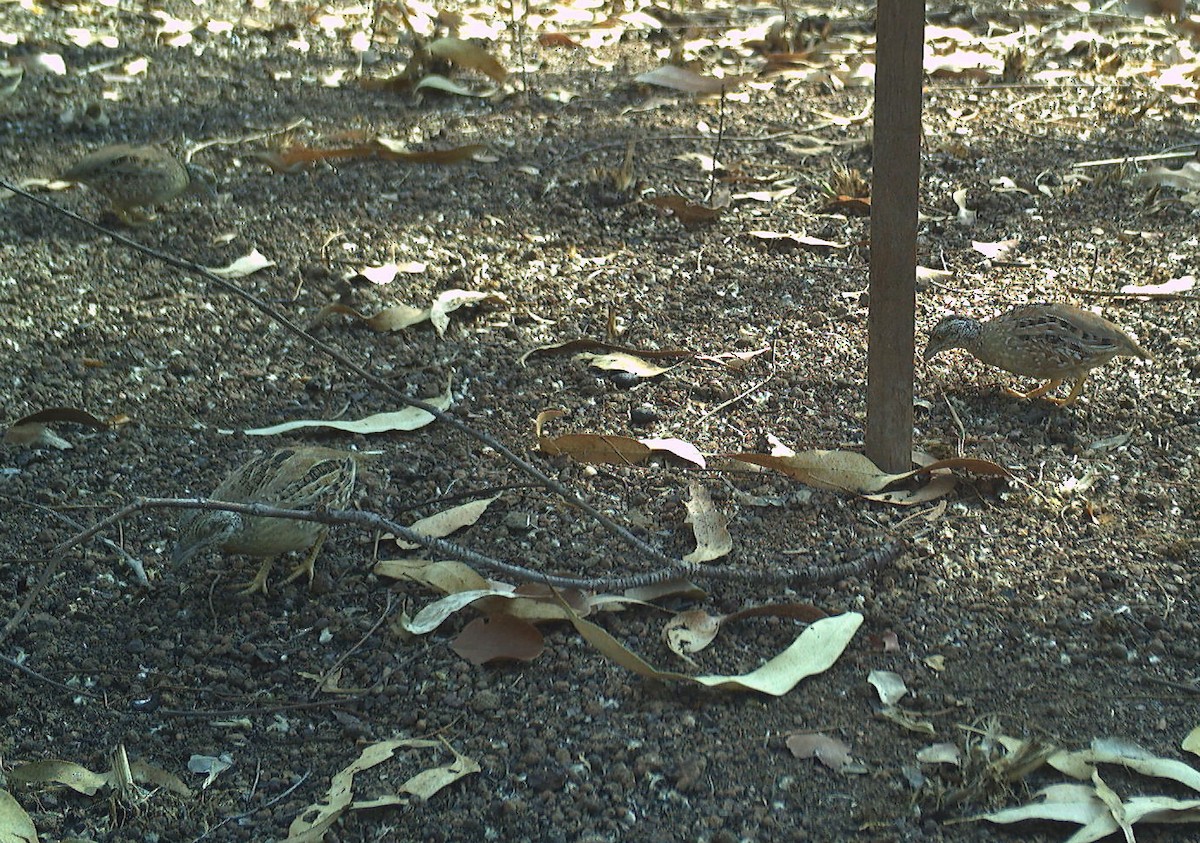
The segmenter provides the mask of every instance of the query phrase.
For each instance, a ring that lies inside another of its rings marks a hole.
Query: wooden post
[[[885,471],[898,472],[911,468],[913,404],[916,245],[920,156],[925,0],[878,0],[876,18],[876,59],[872,189],[870,235],[870,285],[869,290],[866,455]]]

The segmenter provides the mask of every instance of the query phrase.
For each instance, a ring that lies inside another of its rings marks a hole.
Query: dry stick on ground
[[[647,582],[660,581],[681,574],[698,575],[689,565],[671,557],[638,538],[627,529],[586,501],[577,493],[519,457],[495,437],[468,425],[432,404],[409,397],[386,381],[360,366],[343,353],[314,336],[257,297],[199,264],[146,246],[120,233],[99,225],[67,209],[0,179],[0,189],[5,189],[152,259],[201,277],[230,294],[248,303],[292,333],[366,381],[404,404],[423,410],[439,421],[493,449],[516,468],[594,519],[608,532],[645,556],[667,567],[656,580],[653,573]],[[56,553],[19,611],[0,631],[0,641],[4,640],[27,613],[35,598],[49,581],[62,558]],[[570,583],[572,587],[621,587],[610,583],[628,580],[641,581],[638,577],[606,581],[572,578],[550,578],[516,566],[507,566],[510,573],[536,581]],[[785,582],[792,576],[762,576],[755,572],[730,572],[733,576],[720,577],[740,581]],[[856,573],[853,562],[829,567],[831,578],[838,579]],[[479,564],[495,561],[447,543],[430,545],[444,552],[457,550],[476,558]],[[97,527],[81,533],[59,547],[66,549],[96,533]],[[817,567],[796,572],[798,581],[811,582]],[[899,551],[889,546],[874,553],[891,561]],[[122,516],[150,505],[136,502],[116,514]],[[398,524],[386,527],[399,535],[404,528]],[[496,563],[490,567],[505,571],[504,563]],[[99,523],[98,527],[116,521],[111,517]],[[368,519],[350,522],[376,525]],[[176,502],[156,504],[162,506],[181,505]],[[321,520],[308,514],[307,520]],[[349,513],[353,517],[370,515]]]
[[[1068,291],[1074,294],[1096,298],[1110,298],[1156,300],[1200,300],[1200,295],[1183,293],[1115,292],[1096,289],[1077,287],[1068,287]]]
[[[496,559],[443,539],[428,537],[374,513],[358,511],[311,511],[282,509],[261,504],[242,504],[191,498],[183,499],[139,498],[90,527],[59,544],[51,551],[50,561],[18,610],[0,631],[0,641],[4,641],[28,614],[35,599],[46,587],[66,552],[136,512],[153,508],[171,508],[224,510],[251,516],[284,518],[332,524],[349,524],[387,532],[476,567],[490,570],[522,580],[563,588],[611,591],[642,587],[675,579],[688,578],[761,584],[814,585],[860,575],[890,564],[904,551],[903,542],[888,542],[849,560],[832,564],[752,570],[672,560],[667,566],[643,574],[589,578],[552,575]]]
[[[130,554],[119,545],[108,538],[100,537],[100,541],[107,545],[116,553],[124,559],[133,572],[139,583],[144,586],[149,584],[142,562]],[[82,530],[86,529],[82,524],[66,515],[43,505],[6,495],[0,495],[0,499],[9,501],[16,505],[32,507],[64,522],[77,530]]]
[[[69,538],[51,550],[51,559],[60,558],[63,553],[109,526],[143,509],[169,508],[225,510],[249,516],[283,518],[331,524],[349,524],[377,531],[389,532],[400,538],[476,566],[527,581],[563,588],[612,591],[643,587],[679,578],[799,585],[805,585],[840,579],[882,566],[896,559],[902,550],[901,542],[886,543],[847,562],[802,568],[775,568],[764,570],[742,570],[723,565],[711,565],[674,560],[666,567],[647,572],[622,576],[580,577],[550,574],[499,560],[446,540],[426,536],[373,512],[336,510],[324,511],[292,510],[260,504],[243,504],[203,499],[139,498],[84,531]]]

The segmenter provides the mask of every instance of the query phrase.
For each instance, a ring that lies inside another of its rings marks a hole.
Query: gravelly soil
[[[1011,467],[1018,481],[969,480],[943,501],[908,511],[803,487],[777,475],[707,472],[700,475],[729,519],[736,550],[723,564],[758,569],[826,561],[903,538],[908,551],[889,569],[802,591],[714,583],[703,607],[714,613],[788,599],[866,615],[863,629],[834,668],[779,699],[683,690],[640,680],[604,660],[565,625],[546,626],[546,651],[532,664],[472,667],[448,647],[467,617],[417,639],[380,620],[392,600],[412,615],[434,595],[371,574],[375,537],[341,527],[324,548],[314,588],[279,584],[266,599],[226,596],[251,563],[209,554],[172,569],[173,516],[143,512],[107,535],[146,564],[149,588],[99,542],[74,550],[2,649],[38,676],[9,669],[0,691],[0,770],[57,757],[105,771],[115,746],[187,780],[191,797],[160,790],[140,802],[9,785],[46,840],[277,840],[370,740],[439,736],[483,768],[421,804],[347,813],[330,840],[1059,840],[1064,829],[1025,823],[1015,832],[945,820],[1008,804],[1057,778],[1045,775],[942,811],[938,797],[970,776],[917,764],[915,751],[937,740],[966,745],[965,724],[1080,746],[1099,736],[1122,736],[1170,758],[1197,721],[1197,377],[1194,300],[1093,299],[1072,287],[1108,292],[1196,272],[1195,214],[1168,191],[1151,197],[1106,167],[1073,180],[1071,164],[1194,145],[1198,113],[1131,77],[1112,85],[1048,87],[931,79],[927,92],[920,262],[956,273],[920,290],[918,322],[922,334],[948,310],[988,316],[1021,302],[1051,299],[1100,306],[1157,357],[1153,365],[1122,360],[1096,372],[1083,399],[1066,410],[1004,396],[1005,377],[956,352],[918,369],[916,445],[941,457],[963,452]],[[628,80],[654,65],[655,34],[636,33],[596,54],[525,45],[535,92],[475,100],[322,86],[329,70],[356,70],[344,33],[323,34],[297,5],[245,10],[268,27],[235,24],[233,36],[197,33],[198,48],[168,48],[140,10],[3,6],[0,29],[18,36],[9,56],[61,52],[68,75],[29,74],[1,122],[0,170],[10,179],[46,178],[103,143],[227,139],[195,157],[218,174],[217,197],[180,199],[130,235],[154,249],[217,267],[258,248],[277,265],[236,282],[303,325],[335,297],[367,313],[457,287],[502,292],[508,302],[455,312],[444,338],[425,326],[383,335],[336,316],[313,333],[417,397],[437,394],[452,375],[456,417],[498,438],[671,555],[693,549],[683,505],[693,472],[670,466],[587,468],[533,452],[533,419],[546,407],[570,411],[553,430],[682,437],[708,453],[768,449],[771,435],[796,448],[858,447],[864,418],[867,219],[818,211],[835,165],[870,172],[870,122],[828,120],[862,113],[871,89],[777,83],[728,104],[721,158],[729,173],[798,191],[772,204],[738,199],[713,224],[693,229],[603,182],[636,140],[634,172],[646,188],[700,197],[707,180],[682,154],[712,154],[717,106],[669,93],[667,107],[639,109],[652,93]],[[18,197],[8,198],[0,225],[0,421],[63,405],[129,421],[103,433],[61,425],[71,450],[6,445],[0,455],[0,617],[11,617],[34,585],[50,548],[73,532],[54,512],[89,524],[136,497],[205,494],[247,456],[292,441],[382,451],[358,487],[356,506],[408,521],[524,477],[480,443],[436,425],[408,434],[253,437],[226,433],[298,418],[362,417],[396,403],[226,292]],[[532,567],[596,576],[650,567],[544,489],[520,486],[456,539],[478,551]],[[416,149],[487,143],[491,158],[450,168],[352,160],[277,175],[250,154],[279,141],[233,141],[304,119],[290,139],[327,147],[349,132],[404,138]],[[695,361],[629,388],[561,355],[517,361],[530,347],[583,335],[602,340],[612,317],[626,346],[770,351],[737,371]],[[699,671],[750,671],[796,637],[793,622],[758,618],[729,627],[697,660]],[[686,669],[662,644],[663,613],[639,608],[597,621],[656,665]],[[841,737],[869,772],[851,777],[790,756],[784,738],[810,729]],[[898,671],[911,689],[903,704],[936,727],[932,738],[880,718],[868,671]],[[772,249],[745,235],[757,229],[800,232],[851,246],[821,251]],[[344,277],[352,266],[414,260],[429,267],[382,287]],[[450,756],[411,755],[361,788],[367,798]],[[235,763],[203,792],[188,757],[226,753]],[[93,220],[106,213],[99,195],[78,189],[49,196]],[[61,126],[64,108],[102,102],[106,125]],[[70,26],[121,33],[118,48],[73,45]],[[970,244],[1019,238],[1010,263],[990,265]],[[240,20],[239,7],[167,5],[179,17]],[[338,681],[346,697],[316,691],[316,680],[351,650]],[[1123,793],[1186,792],[1113,775]],[[951,194],[965,187],[975,226],[957,222]],[[403,66],[403,37],[370,74]],[[149,57],[147,74],[117,79],[125,60]],[[984,34],[988,15],[940,19]],[[1086,74],[1085,56],[1036,56]],[[870,14],[859,9],[841,22],[865,32]],[[532,516],[533,531],[513,529],[506,513]],[[634,426],[633,409],[651,409],[657,420]],[[829,150],[803,155],[809,133]],[[1162,44],[1130,46],[1130,61]],[[494,50],[515,67],[508,41]],[[755,507],[737,489],[773,502]]]

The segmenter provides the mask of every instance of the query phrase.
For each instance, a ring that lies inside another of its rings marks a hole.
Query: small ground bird
[[[932,331],[923,357],[927,362],[944,350],[963,348],[984,363],[1018,375],[1047,380],[1045,384],[1027,393],[1008,390],[1014,396],[1025,398],[1042,397],[1061,406],[1069,404],[1078,397],[1091,369],[1101,366],[1117,356],[1128,356],[1151,360],[1152,356],[1116,325],[1096,314],[1068,304],[1032,304],[1018,307],[987,321],[956,315],[944,317]],[[1068,381],[1073,383],[1066,399],[1051,398],[1046,394]]]
[[[129,226],[153,220],[153,215],[144,209],[164,204],[184,193],[199,190],[212,193],[213,175],[203,168],[183,162],[161,147],[118,144],[100,149],[84,157],[61,175],[60,180],[85,184],[108,197],[117,216]]]
[[[210,496],[212,500],[233,503],[257,503],[294,510],[345,509],[349,503],[356,479],[356,454],[317,447],[282,448],[273,453],[257,456],[229,474]],[[249,516],[222,510],[189,510],[181,520],[179,537],[172,556],[173,563],[182,563],[204,548],[214,546],[227,553],[246,555],[265,559],[254,579],[244,586],[242,593],[267,592],[267,579],[275,558],[287,552],[308,550],[305,560],[292,571],[287,582],[306,574],[311,586],[315,561],[330,526],[319,522]]]

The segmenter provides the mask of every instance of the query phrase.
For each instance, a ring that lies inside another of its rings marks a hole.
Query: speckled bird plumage
[[[1061,405],[1069,404],[1078,397],[1090,371],[1119,356],[1153,359],[1130,336],[1113,323],[1094,313],[1068,304],[1051,303],[1020,306],[988,321],[957,315],[945,317],[933,329],[923,356],[927,362],[944,350],[962,348],[984,363],[1018,375],[1047,380],[1046,384],[1028,393],[1013,393],[1028,398],[1043,396],[1065,382],[1073,383],[1067,399],[1046,399]]]
[[[350,501],[357,475],[356,454],[317,447],[285,448],[255,457],[229,474],[211,495],[209,499],[233,503],[258,503],[289,509],[345,509]],[[188,510],[181,521],[179,538],[173,553],[174,563],[184,562],[204,548],[214,546],[227,553],[265,558],[256,578],[244,587],[243,592],[266,591],[266,580],[274,558],[286,552],[310,549],[306,560],[293,571],[287,582],[307,573],[310,583],[313,575],[313,563],[329,528],[327,524],[289,519],[255,517],[219,510]]]
[[[84,157],[61,175],[62,180],[85,184],[108,197],[117,215],[126,223],[144,222],[152,218],[144,209],[163,204],[186,192],[199,188],[211,190],[211,175],[202,168],[182,162],[168,151],[158,146],[135,146],[127,144],[116,144],[95,151]]]

